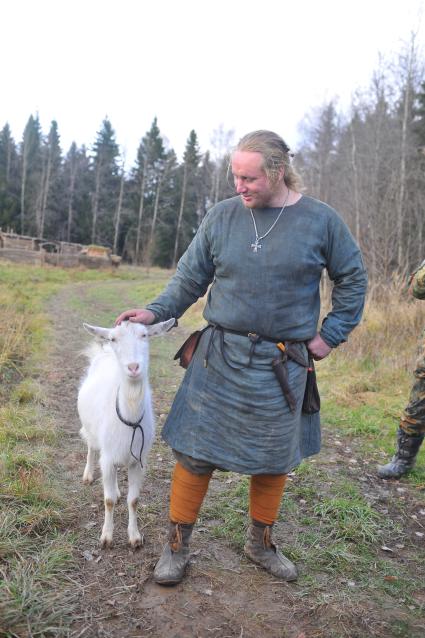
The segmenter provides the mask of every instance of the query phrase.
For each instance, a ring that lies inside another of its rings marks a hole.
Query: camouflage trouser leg
[[[400,423],[400,428],[409,435],[418,435],[425,434],[425,333],[424,331],[419,348],[419,356],[417,360],[416,367],[414,372],[415,380],[411,390],[409,402],[402,415]]]

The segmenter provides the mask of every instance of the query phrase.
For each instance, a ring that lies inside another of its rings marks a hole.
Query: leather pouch
[[[316,376],[313,359],[309,359],[309,366],[307,372],[307,379],[305,391],[302,408],[302,412],[306,414],[314,414],[320,411],[320,405],[321,405]]]
[[[179,359],[179,365],[185,369],[187,369],[192,359],[198,345],[201,337],[206,328],[193,332],[186,340],[182,345],[175,355],[174,360]]]

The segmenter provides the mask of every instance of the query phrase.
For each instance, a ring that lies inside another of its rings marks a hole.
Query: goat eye
[[[116,340],[116,338],[115,337],[111,337],[110,340],[111,342],[115,342]]]

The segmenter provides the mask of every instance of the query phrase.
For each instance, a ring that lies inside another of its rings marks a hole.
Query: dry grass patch
[[[15,307],[7,306],[0,309],[0,318],[2,329],[0,336],[0,371],[4,369],[6,365],[14,365],[16,370],[16,363],[24,357],[26,353],[26,335],[28,328],[28,321],[26,315],[17,315]]]
[[[323,397],[323,412],[324,420],[341,427],[343,431],[353,434],[360,433],[376,435],[380,431],[385,441],[393,439],[400,413],[407,402],[413,378],[412,374],[420,335],[425,326],[425,304],[410,297],[405,286],[395,279],[389,286],[372,287],[367,299],[363,321],[351,334],[347,343],[343,344],[326,359],[317,365],[320,389]]]

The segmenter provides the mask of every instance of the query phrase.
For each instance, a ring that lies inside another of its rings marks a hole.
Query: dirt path
[[[160,587],[152,581],[152,571],[165,539],[168,495],[172,462],[169,451],[158,441],[151,455],[150,464],[140,503],[139,518],[146,541],[144,547],[134,552],[127,547],[127,517],[125,497],[116,508],[114,547],[101,551],[98,544],[103,517],[102,491],[99,476],[92,487],[84,487],[81,482],[85,459],[85,447],[78,435],[79,425],[76,410],[77,387],[86,362],[79,354],[83,334],[81,308],[90,303],[90,285],[70,286],[54,299],[51,306],[57,345],[51,355],[45,381],[48,386],[49,408],[63,435],[59,463],[69,505],[74,513],[73,526],[77,539],[76,552],[78,571],[71,575],[78,595],[78,606],[72,625],[71,638],[113,637],[220,638],[256,638],[265,634],[268,638],[288,638],[388,636],[396,634],[384,632],[393,611],[376,608],[365,594],[361,609],[348,599],[344,609],[332,604],[332,590],[336,583],[329,582],[330,598],[304,596],[302,585],[278,582],[250,563],[226,541],[214,538],[210,532],[216,521],[205,519],[194,533],[189,575],[183,583],[173,588]],[[158,431],[168,408],[181,371],[176,368],[174,383],[157,381],[153,388]],[[365,466],[360,485],[376,500],[387,503],[398,486],[376,483],[372,469]],[[326,459],[332,459],[328,466],[336,468],[356,455],[342,440],[331,450],[327,450]],[[302,529],[278,522],[276,529],[277,540],[291,542]],[[222,489],[224,479],[213,477],[209,498]],[[182,331],[170,336],[169,351],[173,352],[182,340]],[[405,492],[406,502],[413,512],[418,506],[415,495]],[[125,283],[114,283],[125,305]],[[152,363],[160,368],[161,362],[152,345]],[[122,493],[126,494],[125,477],[121,473]],[[415,633],[396,635],[420,636]],[[79,304],[69,302],[79,298]],[[97,304],[96,312],[103,310]]]

